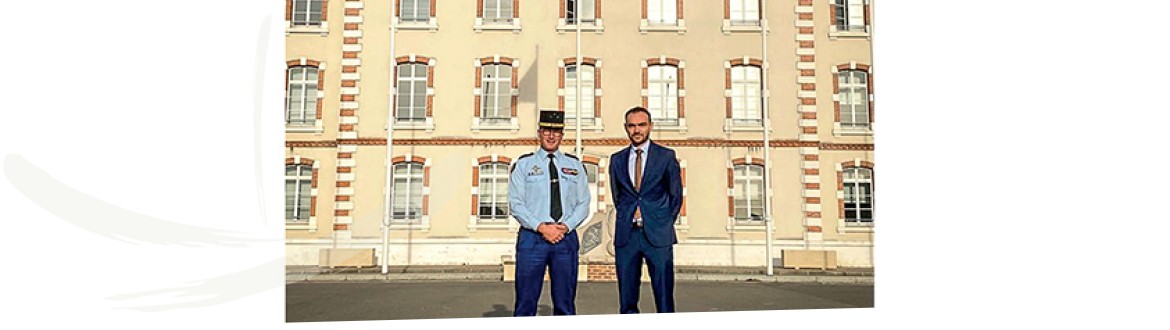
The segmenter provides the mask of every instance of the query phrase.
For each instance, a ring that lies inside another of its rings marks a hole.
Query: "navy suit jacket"
[[[682,187],[680,169],[674,150],[661,146],[650,141],[647,150],[647,162],[643,173],[640,191],[635,191],[629,169],[631,147],[625,148],[611,155],[609,171],[610,177],[611,197],[616,204],[615,247],[623,247],[628,243],[636,205],[640,207],[644,226],[644,230],[651,245],[658,247],[664,247],[677,243],[674,227],[674,223],[680,213],[682,202]]]

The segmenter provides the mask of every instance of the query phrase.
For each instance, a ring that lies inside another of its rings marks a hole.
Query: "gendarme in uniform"
[[[555,315],[575,315],[575,296],[577,284],[579,255],[579,240],[575,230],[587,216],[590,206],[587,175],[583,166],[576,156],[560,152],[559,147],[564,125],[563,113],[558,111],[541,111],[538,136],[542,144],[548,139],[555,139],[555,151],[548,152],[543,145],[534,152],[522,155],[516,160],[511,169],[509,187],[509,203],[511,214],[520,224],[516,247],[515,316],[530,316],[535,315],[546,268],[549,273]],[[551,242],[537,230],[542,224],[564,229],[563,237],[556,242]]]

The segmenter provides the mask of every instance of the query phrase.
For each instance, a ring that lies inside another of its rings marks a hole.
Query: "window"
[[[872,169],[861,167],[850,167],[843,170],[844,207],[844,217],[846,224],[855,223],[873,223],[873,173]]]
[[[731,67],[731,116],[733,125],[746,126],[762,126],[761,95],[761,81],[760,83],[761,72],[760,67],[748,65],[739,65]]]
[[[320,26],[322,21],[323,0],[292,0],[291,20],[293,26]]]
[[[478,200],[479,207],[478,214],[480,223],[507,223],[509,214],[508,194],[509,172],[509,165],[501,162],[492,162],[479,165]]]
[[[678,68],[671,65],[650,65],[647,70],[647,108],[650,112],[654,124],[660,124],[670,126],[675,126],[679,125],[678,90],[679,86],[678,77]]]
[[[870,129],[870,117],[868,83],[868,73],[862,70],[842,70],[837,73],[838,92],[839,118],[840,126],[844,129]]]
[[[398,79],[396,92],[396,112],[395,117],[397,122],[402,123],[421,123],[426,121],[428,72],[428,65],[421,63],[406,63],[397,65]]]
[[[511,122],[512,96],[512,91],[511,87],[513,66],[502,64],[492,64],[484,65],[481,72],[482,84],[480,98],[480,109],[481,122],[485,124],[506,124]]]
[[[595,0],[565,0],[565,16],[567,24],[571,25],[576,24],[578,20],[585,24],[592,24],[596,22],[595,8]],[[579,14],[575,12],[578,4],[579,3],[581,13]]]
[[[401,22],[422,23],[428,23],[432,15],[431,10],[431,0],[401,0],[399,17]]]
[[[297,164],[286,164],[285,189],[286,204],[285,206],[286,222],[293,222],[300,223],[309,221],[311,206],[311,195],[312,169],[311,165]]]
[[[729,2],[729,19],[732,26],[759,26],[760,17],[759,0],[725,0]]]
[[[424,164],[419,162],[400,162],[393,166],[392,220],[397,222],[418,223],[422,219],[423,213],[423,181],[424,177],[423,168]]]
[[[565,117],[567,125],[575,125],[575,121],[569,121],[568,118],[576,118],[577,110],[577,103],[576,99],[577,95],[576,88],[579,76],[581,85],[581,110],[580,112],[583,122],[590,123],[595,116],[595,110],[594,106],[595,96],[594,90],[595,82],[595,68],[590,65],[570,65],[565,68],[564,104]],[[584,121],[588,119],[591,121]]]
[[[867,32],[866,5],[862,0],[834,0],[834,6],[833,26],[839,31]]]
[[[512,24],[514,13],[513,0],[481,0],[483,5],[482,12],[482,18],[484,23],[491,24]]]
[[[314,125],[318,117],[318,68],[311,66],[293,66],[288,69],[288,80],[286,102],[286,125],[291,126],[309,126]]]
[[[751,164],[734,165],[734,218],[738,221],[763,221],[764,209],[763,198],[764,194],[763,175],[763,166]]]
[[[677,25],[678,11],[677,0],[646,0],[646,17],[648,25],[671,26]]]

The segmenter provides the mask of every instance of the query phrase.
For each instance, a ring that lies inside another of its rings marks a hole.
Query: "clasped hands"
[[[543,237],[546,240],[553,244],[556,244],[564,238],[564,235],[569,231],[568,226],[563,223],[546,223],[548,222],[538,225],[537,230]]]

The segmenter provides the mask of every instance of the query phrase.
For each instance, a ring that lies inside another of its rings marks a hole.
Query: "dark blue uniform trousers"
[[[674,296],[674,273],[672,245],[661,247],[655,247],[650,244],[643,229],[635,227],[630,233],[627,245],[616,249],[615,259],[619,293],[619,313],[624,314],[639,313],[638,305],[643,258],[645,259],[650,278],[657,313],[675,313]]]
[[[558,244],[553,244],[544,239],[541,234],[531,230],[521,229],[518,235],[516,249],[517,253],[516,268],[514,316],[535,316],[538,302],[541,293],[546,267],[549,271],[552,301],[554,306],[554,315],[575,315],[575,300],[577,285],[579,254],[579,242],[575,231],[568,233]]]

